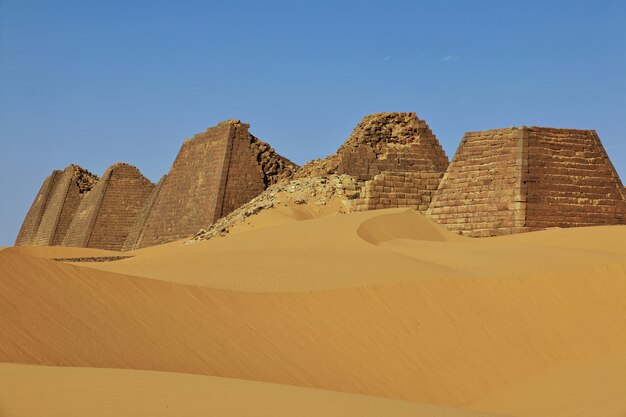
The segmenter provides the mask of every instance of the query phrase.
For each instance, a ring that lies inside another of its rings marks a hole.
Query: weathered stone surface
[[[113,250],[121,250],[124,243],[141,209],[155,186],[140,173],[136,167],[122,163],[117,163],[108,168],[98,183],[82,201],[72,220],[66,235],[62,242],[62,246],[86,247]]]
[[[414,112],[399,113],[389,112],[368,115],[357,125],[348,139],[339,149],[336,154],[322,160],[317,160],[305,165],[295,176],[299,178],[318,175],[343,174],[352,176],[359,181],[366,181],[359,200],[354,202],[352,210],[366,210],[399,207],[410,207],[422,213],[426,212],[432,196],[448,164],[448,159],[438,141],[424,120],[420,120]]]
[[[626,210],[623,186],[595,131],[533,127],[510,128],[466,133],[431,202],[427,215],[452,230],[466,235],[479,237],[515,233],[551,227],[568,227],[607,224],[625,224]]]
[[[331,174],[323,177],[317,176],[295,179],[280,182],[271,186],[259,195],[209,226],[199,231],[190,239],[188,243],[210,239],[228,234],[233,227],[244,222],[249,217],[268,209],[282,205],[291,206],[295,205],[310,204],[317,206],[324,206],[335,201],[339,202],[339,212],[349,212],[353,201],[359,196],[363,183],[356,181],[352,176]]]
[[[161,191],[166,175],[164,175],[153,189],[137,216],[121,249],[125,251],[136,249],[138,243],[141,239],[146,226],[147,220]]]
[[[195,136],[193,139],[185,141],[164,182],[137,241],[132,247],[139,248],[164,243],[194,235],[197,231],[224,216],[261,193],[269,186],[284,178],[289,178],[297,166],[279,155],[267,144],[257,139],[248,132],[249,125],[233,120],[228,120]]]
[[[70,165],[62,171],[55,170],[44,182],[24,220],[15,242],[16,245],[57,245],[61,243],[65,236],[72,218],[84,196],[94,187],[98,180],[97,176],[76,165]]]

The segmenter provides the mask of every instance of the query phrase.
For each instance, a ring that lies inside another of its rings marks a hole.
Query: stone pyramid
[[[466,133],[432,200],[427,214],[434,220],[454,231],[471,236],[491,236],[535,230],[551,227],[570,227],[591,225],[624,224],[626,220],[626,208],[624,187],[595,131],[536,127],[515,127],[511,128]]]
[[[73,217],[84,196],[93,188],[98,181],[97,177],[86,170],[76,165],[70,165],[62,171],[58,170],[53,171],[51,175],[46,178],[28,212],[16,239],[15,245],[59,245],[63,240]]]
[[[124,243],[138,214],[154,188],[154,184],[144,177],[136,167],[123,163],[116,163],[108,168],[102,177],[89,193],[85,196],[73,217],[72,221],[62,242],[62,246],[86,247],[113,250],[121,250]]]
[[[165,243],[194,235],[197,231],[229,213],[262,192],[270,185],[282,178],[289,178],[297,166],[279,155],[267,144],[257,139],[248,132],[249,125],[236,120],[227,120],[184,142],[169,172],[157,189],[157,194],[134,226],[132,236],[124,243],[124,248],[128,250]]]

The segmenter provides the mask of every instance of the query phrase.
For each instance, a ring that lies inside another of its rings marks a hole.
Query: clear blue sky
[[[52,1],[0,0],[0,245],[12,245],[22,220],[46,175],[73,162],[101,175],[110,163],[121,161],[135,164],[154,182],[168,170],[183,140],[226,118],[235,118],[251,123],[251,132],[297,163],[333,153],[364,114],[383,111],[414,111],[430,125],[451,159],[465,131],[520,125],[534,125],[597,129],[622,178],[626,176],[626,1],[291,1]]]

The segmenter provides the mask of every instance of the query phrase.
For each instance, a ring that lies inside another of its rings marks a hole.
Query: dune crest
[[[363,239],[373,244],[379,244],[390,240],[403,239],[419,240],[441,242],[445,242],[466,241],[463,237],[455,234],[410,209],[407,209],[398,213],[381,215],[367,219],[357,228],[357,234]]]

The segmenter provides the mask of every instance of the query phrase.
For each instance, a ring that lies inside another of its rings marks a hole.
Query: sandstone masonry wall
[[[626,224],[626,210],[623,185],[594,131],[532,127],[520,127],[467,133],[433,197],[427,216],[452,230],[470,236],[490,236],[542,229],[548,227],[567,227],[603,224]]]
[[[260,194],[266,189],[265,179],[263,173],[257,159],[258,152],[252,146],[251,135],[248,134],[247,129],[240,127],[235,127],[231,150],[228,163],[225,167],[223,176],[226,182],[220,187],[223,193],[214,217],[210,223],[211,223],[229,213]]]
[[[88,247],[120,251],[140,211],[155,186],[140,173],[136,167],[127,164],[117,163],[108,168],[102,178],[87,198],[83,200],[61,245],[67,246]]]
[[[529,168],[526,213],[526,225],[531,228],[560,227],[626,223],[626,203],[624,203],[624,188],[595,131],[587,130],[561,129],[530,127],[528,131],[528,162]]]
[[[137,216],[130,230],[122,248],[122,251],[127,251],[137,249],[140,241],[141,241],[147,223],[148,217],[152,210],[164,183],[166,176],[165,174],[153,189]]]
[[[213,221],[224,166],[231,147],[231,127],[227,124],[221,124],[213,128],[208,129],[203,133],[195,135],[193,139],[184,142],[163,184],[152,211],[148,217],[145,230],[138,247],[152,246],[190,236]]]
[[[471,236],[487,236],[525,231],[525,176],[528,169],[522,165],[528,152],[526,146],[527,136],[521,128],[508,128],[466,133],[454,157],[442,179],[432,199],[427,215],[435,221],[454,231]]]
[[[80,202],[97,181],[97,177],[85,170],[75,165],[70,165],[62,171],[55,170],[45,181],[25,219],[21,230],[16,241],[16,245],[57,245],[63,240],[73,216]]]
[[[393,207],[403,207],[412,208],[422,214],[425,214],[430,204],[433,194],[436,190],[443,175],[441,172],[425,171],[419,171],[417,172],[384,172],[375,176],[372,180],[366,181],[361,193],[361,197],[353,202],[351,209],[354,211],[359,211],[381,209]]]
[[[15,243],[16,246],[27,245],[32,245],[46,207],[55,178],[60,171],[54,171],[51,175],[46,178],[30,208],[18,233]]]

